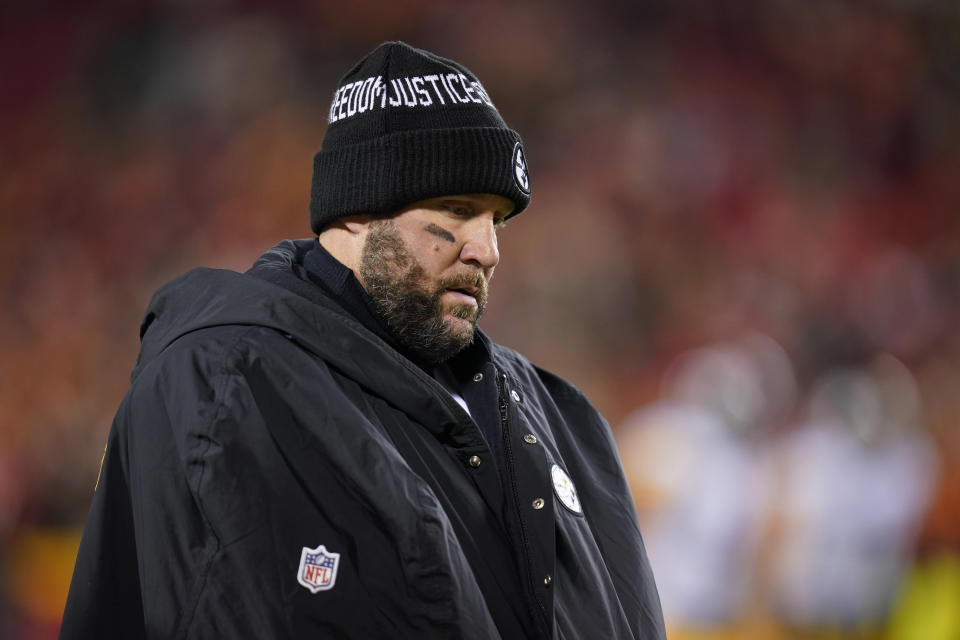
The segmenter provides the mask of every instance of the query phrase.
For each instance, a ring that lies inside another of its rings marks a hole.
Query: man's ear
[[[353,235],[363,234],[366,230],[372,220],[372,216],[367,214],[342,218],[337,221],[346,230]]]
[[[357,215],[336,219],[327,225],[318,236],[318,242],[336,259],[342,264],[355,271],[359,264],[360,259],[367,232],[373,219],[372,215]]]

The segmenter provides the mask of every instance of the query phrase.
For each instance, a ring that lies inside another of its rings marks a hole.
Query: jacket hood
[[[286,298],[293,294],[269,282],[252,276],[250,272],[243,274],[228,270],[205,268],[196,268],[162,286],[152,297],[140,327],[141,350],[131,378],[136,378],[140,370],[178,338],[188,333],[205,328],[224,325],[244,325],[268,327],[287,332],[306,330],[294,315],[285,313],[275,305],[278,297]],[[285,241],[272,249],[257,262],[263,261],[266,256],[279,260],[286,258],[292,262],[295,251],[294,242]]]
[[[192,332],[216,326],[256,326],[276,330],[367,387],[381,390],[385,398],[395,405],[413,412],[433,411],[436,429],[446,430],[469,417],[448,393],[437,393],[440,384],[352,317],[320,287],[308,281],[301,260],[316,240],[284,240],[262,255],[247,273],[207,268],[196,268],[161,287],[152,298],[140,328],[141,350],[131,376],[132,382],[145,367],[180,337]],[[426,393],[410,393],[411,387],[394,384],[399,375]]]

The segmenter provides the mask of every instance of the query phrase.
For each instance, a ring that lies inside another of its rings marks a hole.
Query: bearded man
[[[531,188],[519,135],[507,127],[475,75],[457,63],[394,41],[380,46],[348,72],[334,96],[322,149],[315,156],[311,208],[312,239],[280,242],[243,274],[199,268],[164,286],[152,299],[141,329],[142,347],[131,385],[113,424],[75,569],[60,638],[664,638],[662,614],[631,500],[607,423],[575,388],[477,330],[498,258],[499,225],[528,206]]]

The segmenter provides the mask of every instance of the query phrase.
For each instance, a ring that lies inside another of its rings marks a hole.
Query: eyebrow
[[[440,238],[452,243],[456,242],[456,238],[453,234],[434,223],[430,223],[424,227],[424,230]]]
[[[444,206],[449,206],[453,205],[460,206],[473,210],[475,207],[474,202],[470,199],[448,198],[444,198],[440,200],[440,204]]]
[[[472,213],[476,211],[473,201],[469,200],[449,199],[443,199],[440,205],[447,206],[453,206],[451,205],[463,206],[469,209]],[[507,219],[512,215],[514,209],[511,209],[505,212],[499,210],[495,210],[494,223],[497,226],[501,226],[505,224]]]

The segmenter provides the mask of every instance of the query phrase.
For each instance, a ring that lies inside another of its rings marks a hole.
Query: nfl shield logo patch
[[[299,583],[314,593],[324,590],[329,590],[334,586],[341,554],[329,552],[323,544],[315,548],[303,547],[297,579]]]

